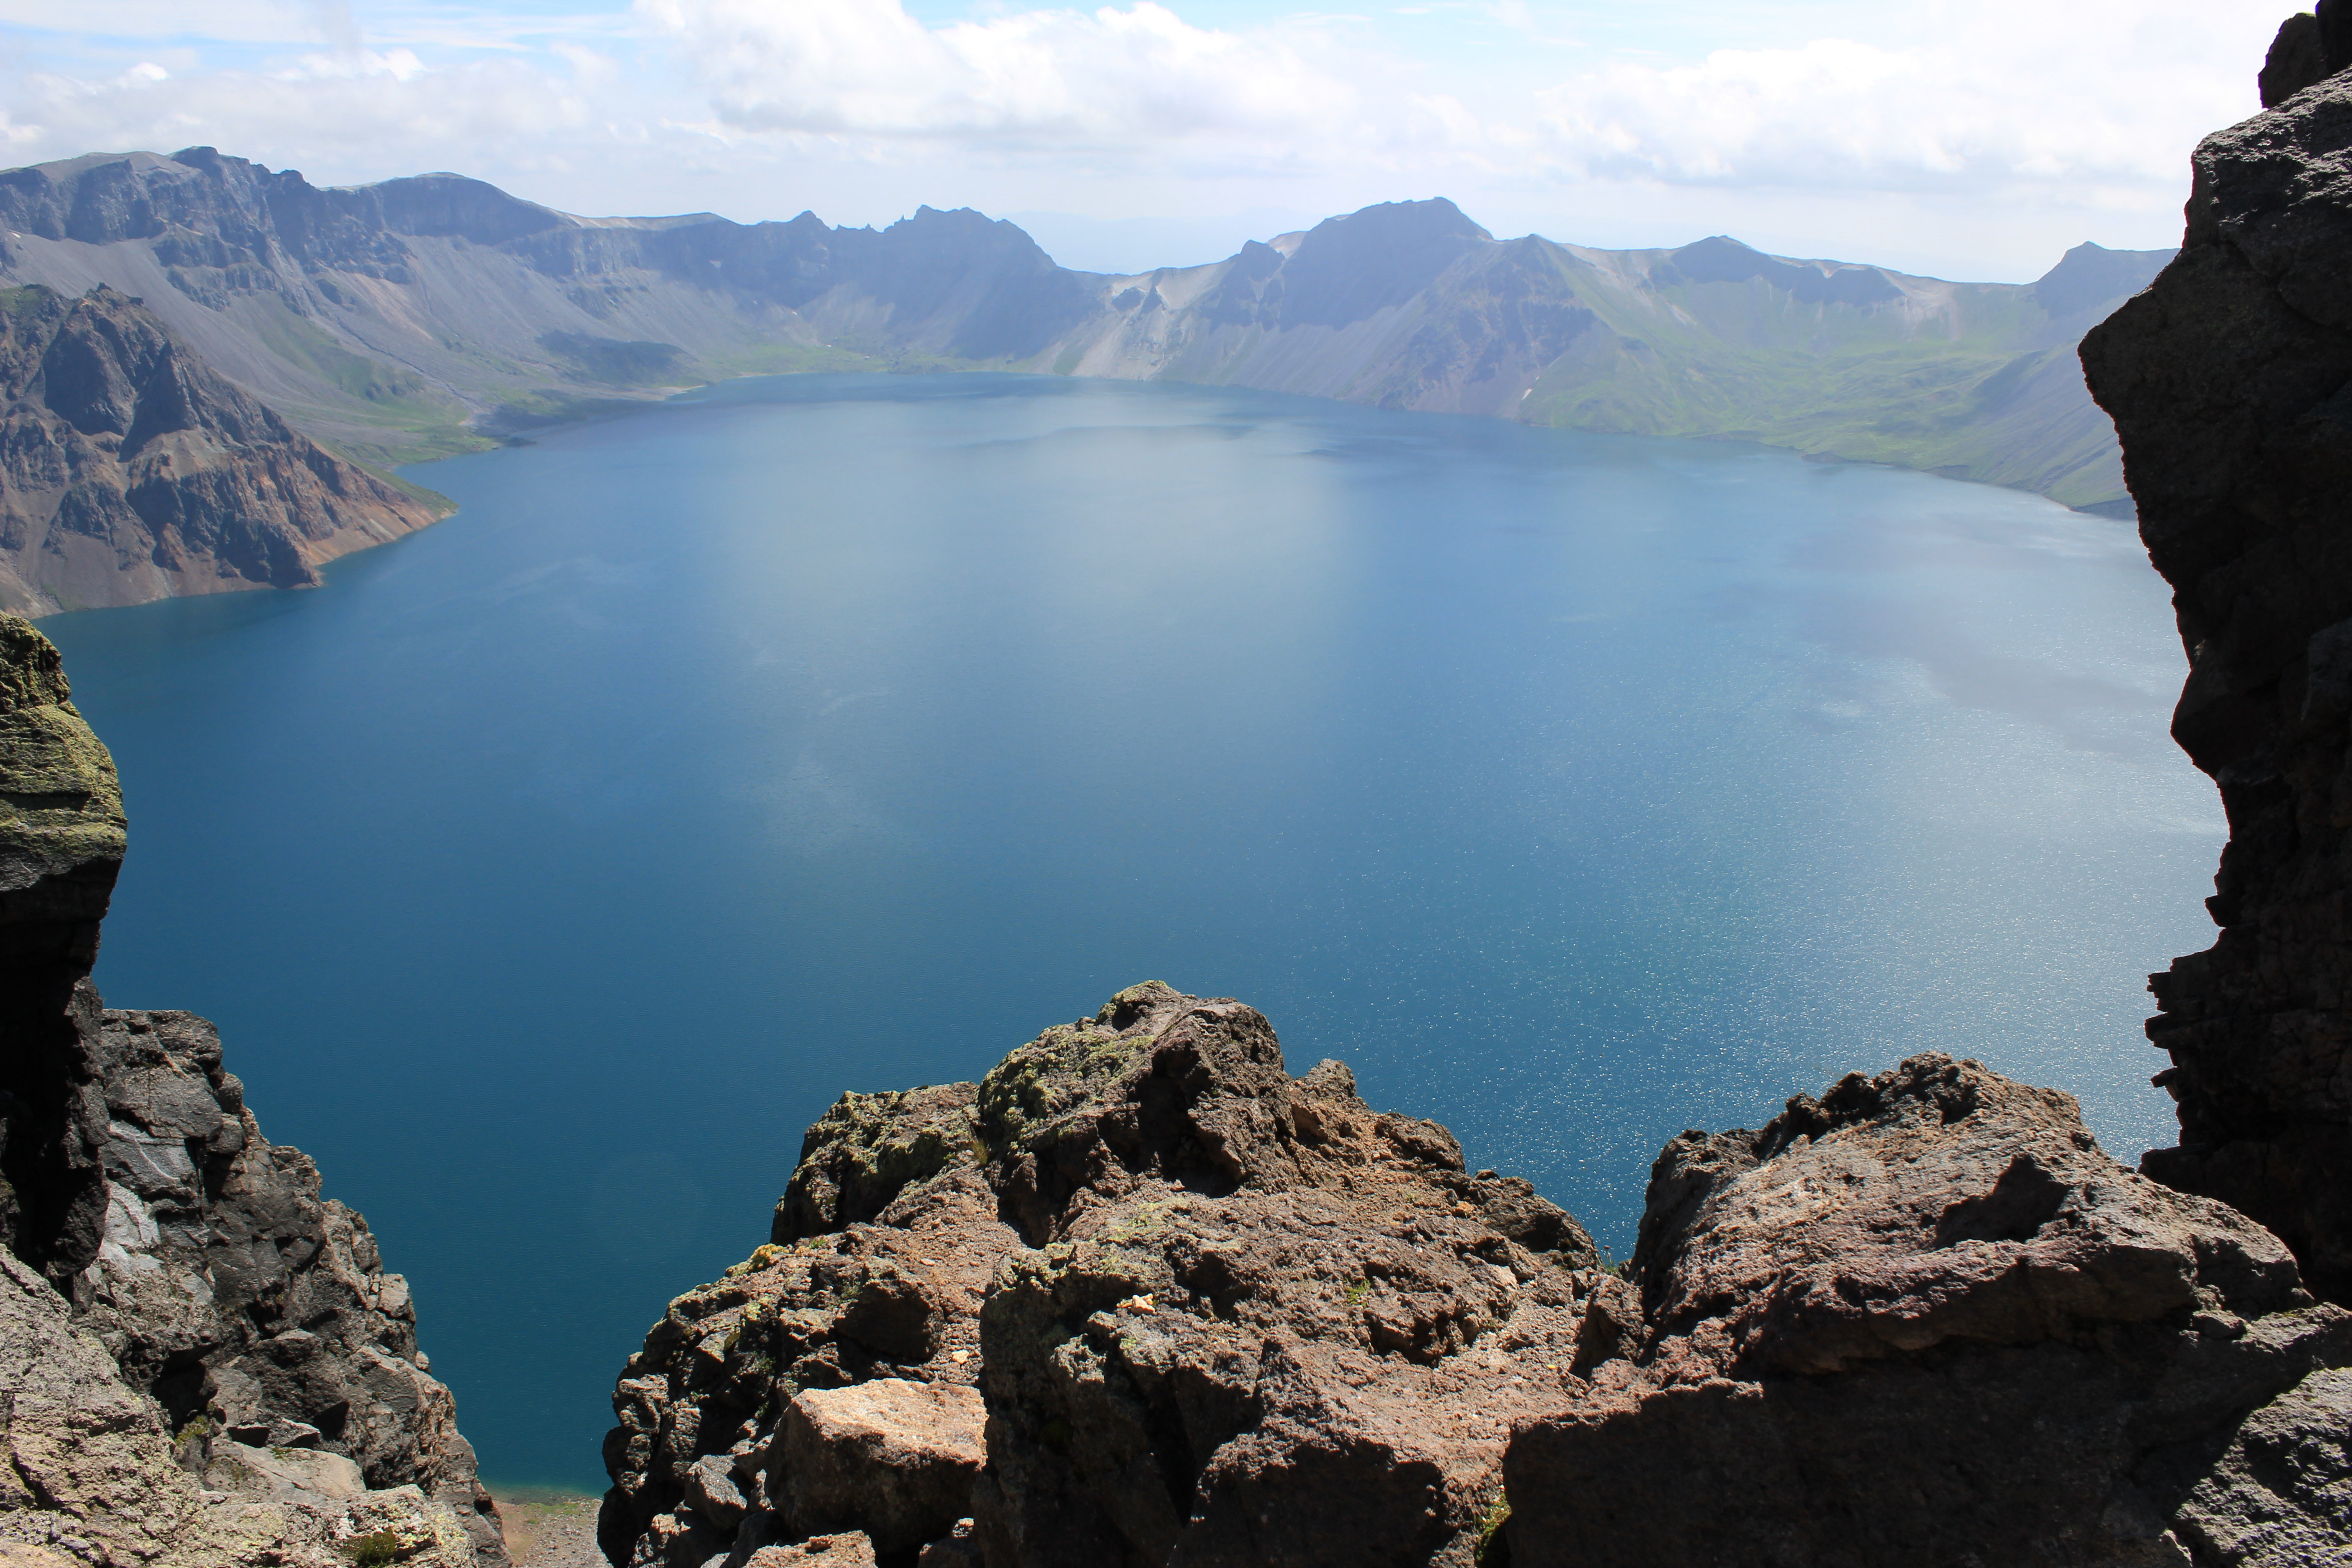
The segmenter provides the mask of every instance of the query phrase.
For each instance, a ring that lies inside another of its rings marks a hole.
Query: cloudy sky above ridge
[[[1251,0],[1139,0],[1087,10],[976,0],[0,0],[0,163],[204,143],[335,184],[451,168],[572,212],[710,211],[749,220],[814,210],[832,223],[886,223],[925,203],[1016,216],[1066,264],[1110,269],[1212,259],[1238,244],[1371,202],[1446,195],[1490,229],[1602,246],[1673,245],[1720,231],[1781,253],[1875,261],[1952,277],[2030,279],[2077,240],[2146,248],[2177,242],[2189,152],[2201,134],[2255,111],[2253,73],[2287,5],[2206,0],[1410,0],[1356,9],[1304,10]]]

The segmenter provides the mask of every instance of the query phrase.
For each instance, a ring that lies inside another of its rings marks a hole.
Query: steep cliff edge
[[[100,287],[76,300],[38,286],[0,290],[0,608],[31,613],[134,603],[173,595],[316,584],[318,563],[423,527],[442,513],[318,446],[205,363],[136,300]]]
[[[2174,737],[2220,787],[2231,831],[2209,907],[2221,931],[2214,946],[2151,978],[2159,1008],[2147,1031],[2174,1064],[2156,1078],[2179,1101],[2179,1146],[2149,1152],[2141,1168],[2165,1183],[2226,1200],[2276,1231],[2294,1250],[2315,1291],[2352,1302],[2352,77],[2326,74],[2352,59],[2347,7],[2334,4],[2287,24],[2263,73],[2265,112],[2208,139],[2197,151],[2183,251],[2151,287],[2084,339],[2083,359],[2094,394],[2115,418],[2149,556],[2170,584],[2190,670],[2172,722]]]
[[[110,755],[74,710],[57,649],[25,620],[0,615],[0,1542],[31,1542],[94,1565],[156,1562],[192,1568],[347,1563],[352,1542],[373,1537],[398,1559],[454,1568],[489,1568],[506,1558],[447,1389],[428,1375],[405,1281],[387,1272],[363,1219],[320,1194],[317,1168],[299,1152],[266,1141],[209,1025],[186,1014],[107,1011],[87,978],[126,838],[120,791]]]

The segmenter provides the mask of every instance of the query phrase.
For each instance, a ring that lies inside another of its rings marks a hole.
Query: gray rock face
[[[420,1366],[414,1307],[404,1279],[383,1271],[376,1242],[361,1216],[321,1194],[318,1168],[299,1152],[264,1139],[210,1024],[187,1013],[107,1011],[89,1053],[109,1118],[101,1158],[109,1194],[104,1237],[95,1258],[70,1282],[77,1321],[105,1344],[130,1383],[159,1400],[175,1426],[256,1447],[318,1449],[352,1460],[370,1489],[413,1485],[462,1512],[489,1561],[503,1561],[488,1497],[477,1481],[473,1452],[456,1426],[452,1395]]]
[[[2326,1427],[2352,1358],[2352,1313],[2311,1300],[2281,1242],[2231,1209],[2136,1175],[2099,1152],[2068,1096],[2011,1082],[1973,1063],[1926,1055],[1874,1079],[1850,1076],[1818,1102],[1801,1099],[1760,1132],[1687,1133],[1667,1147],[1654,1169],[1636,1263],[1643,1316],[1598,1355],[1562,1409],[1522,1425],[1508,1451],[1509,1546],[1513,1563],[1757,1565],[2299,1563],[2352,1552],[2352,1517],[2345,1511],[2342,1433]]]
[[[2293,1248],[2314,1291],[2352,1302],[2352,930],[2345,892],[2352,873],[2352,546],[2345,509],[2352,455],[2352,76],[2328,75],[2199,147],[2184,249],[2154,284],[2084,340],[2083,360],[2094,394],[2116,418],[2150,559],[2169,583],[2191,668],[2172,721],[2174,737],[2219,786],[2231,830],[2209,907],[2221,931],[2215,944],[2151,980],[2160,1011],[2147,1030],[2173,1064],[2157,1078],[2179,1103],[2179,1146],[2149,1153],[2141,1168],[2169,1184],[2224,1199],[2277,1233]],[[2319,22],[2292,24],[2280,49],[2325,34],[2347,14],[2331,5]]]
[[[100,929],[125,850],[125,823],[114,763],[73,706],[58,651],[27,621],[0,614],[0,1243],[55,1280],[68,1278],[95,1256],[106,1203],[98,1154],[107,1120],[86,1046],[96,1026],[90,1002],[75,993],[96,956]]]
[[[356,1542],[373,1539],[415,1568],[477,1568],[476,1546],[458,1514],[410,1486],[371,1490],[349,1458],[317,1451],[258,1448],[220,1441],[206,1454],[168,1436],[153,1402],[124,1382],[102,1344],[71,1322],[66,1302],[38,1276],[0,1249],[0,1565],[30,1568],[349,1568]]]

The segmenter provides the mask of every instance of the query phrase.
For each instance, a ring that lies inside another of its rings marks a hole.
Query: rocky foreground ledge
[[[1656,1163],[1636,1258],[1612,1270],[1575,1220],[1516,1179],[1469,1171],[1444,1128],[1369,1108],[1339,1062],[1290,1077],[1268,1021],[1240,1002],[1187,996],[1154,982],[1016,1049],[981,1082],[843,1098],[811,1131],[766,1244],[719,1281],[674,1300],[617,1382],[602,1540],[630,1568],[773,1568],[803,1563],[1050,1568],[1350,1564],[2296,1564],[2352,1559],[2352,1312],[2314,1300],[2279,1240],[2221,1203],[2161,1187],[2102,1153],[2069,1097],[1931,1054],[1795,1102],[1760,1132],[1685,1133]]]
[[[320,1172],[301,1152],[267,1141],[210,1024],[187,1013],[108,1011],[87,979],[127,838],[112,759],[73,706],[58,650],[25,620],[0,615],[0,1568],[344,1568],[362,1561],[430,1568],[497,1568],[507,1556],[446,1387],[430,1376],[405,1280],[388,1271],[363,1218],[321,1194]]]

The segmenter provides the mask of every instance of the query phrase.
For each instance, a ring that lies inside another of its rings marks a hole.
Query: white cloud
[[[1331,41],[1314,25],[1234,32],[1196,27],[1151,0],[1092,12],[1033,9],[930,28],[908,16],[898,0],[638,0],[639,14],[676,38],[723,122],[742,129],[891,138],[1010,138],[1076,149],[1139,146],[1207,133],[1297,137],[1358,113],[1359,84],[1306,62],[1304,49]]]
[[[310,54],[277,69],[173,75],[145,63],[111,80],[92,81],[40,72],[20,79],[0,116],[0,142],[30,157],[61,156],[95,148],[170,150],[209,142],[233,153],[297,147],[316,151],[394,144],[419,167],[462,164],[485,142],[584,138],[596,122],[584,100],[540,71],[504,61],[428,71],[412,50],[360,50]]]
[[[2189,153],[2200,136],[2251,110],[2251,81],[2275,19],[2226,7],[2153,6],[2111,0],[2067,0],[2062,5],[1989,0],[1964,9],[1939,6],[1927,41],[1894,48],[1847,38],[1819,38],[1793,47],[1717,51],[1689,66],[1614,63],[1545,90],[1539,118],[1564,171],[1574,175],[1685,184],[1911,191],[2055,184],[2160,189],[2177,202]]]

